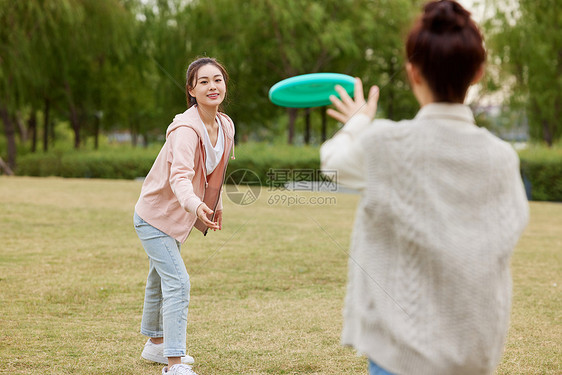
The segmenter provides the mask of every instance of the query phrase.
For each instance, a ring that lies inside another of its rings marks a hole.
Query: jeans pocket
[[[135,229],[136,228],[138,228],[143,225],[147,223],[145,222],[135,211],[133,221]]]

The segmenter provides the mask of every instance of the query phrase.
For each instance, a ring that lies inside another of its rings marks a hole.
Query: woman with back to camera
[[[226,96],[228,75],[223,66],[213,58],[200,58],[191,63],[187,71],[186,90],[189,108],[183,113],[176,115],[166,132],[166,141],[143,184],[140,197],[135,207],[134,223],[135,229],[149,258],[149,270],[146,287],[141,328],[141,333],[149,338],[141,355],[144,359],[169,365],[162,370],[162,374],[175,375],[196,375],[190,365],[195,361],[186,353],[186,331],[190,289],[189,276],[180,253],[180,246],[186,239],[194,227],[206,234],[209,229],[222,230],[222,213],[221,190],[230,153],[233,147],[234,125],[231,119],[219,110]]]
[[[337,182],[361,190],[362,194],[356,215],[351,244],[342,341],[369,357],[369,374],[426,375],[492,374],[500,361],[508,328],[511,298],[510,256],[528,220],[528,205],[520,175],[518,156],[511,146],[476,125],[470,108],[463,104],[469,86],[481,79],[486,55],[481,34],[467,11],[455,1],[445,0],[426,3],[422,15],[410,31],[406,44],[407,60],[406,69],[413,92],[421,107],[414,119],[406,121],[373,120],[377,108],[378,88],[373,86],[365,102],[361,81],[357,79],[353,101],[339,86],[340,100],[332,96],[334,107],[327,113],[346,125],[321,148],[322,169],[337,172]]]

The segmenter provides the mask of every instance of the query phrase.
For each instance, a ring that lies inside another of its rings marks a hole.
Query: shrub
[[[83,178],[132,179],[146,176],[159,152],[159,147],[146,149],[140,148],[123,147],[97,151],[58,151],[21,155],[15,172],[19,175],[38,176],[53,176]],[[240,171],[251,170],[262,185],[277,186],[289,181],[316,180],[322,179],[320,172],[319,147],[307,146],[275,145],[262,143],[245,143],[235,147],[236,160],[230,160],[226,176],[231,176],[230,182],[238,182],[245,175]],[[521,170],[532,199],[542,201],[562,201],[562,150],[560,146],[549,149],[544,147],[532,146],[520,152]]]
[[[16,175],[39,176],[51,176],[83,178],[132,179],[146,176],[159,152],[159,148],[147,149],[122,147],[118,148],[96,151],[71,151],[67,152],[55,151],[48,153],[37,153],[19,156]],[[230,160],[227,175],[239,170],[250,170],[258,176],[260,183],[264,185],[273,184],[277,185],[287,181],[280,177],[285,177],[278,171],[289,171],[288,175],[290,179],[307,180],[313,180],[318,177],[319,161],[319,152],[317,147],[279,145],[271,145],[260,143],[247,143],[235,147],[235,160]],[[313,173],[294,175],[294,170],[301,171],[313,171]],[[272,175],[269,171],[274,171],[278,178]]]
[[[539,201],[562,201],[562,147],[559,146],[551,148],[542,147],[534,145],[526,149],[519,152],[522,175],[530,190],[531,199]]]
[[[233,176],[236,183],[236,175],[235,171],[246,169],[255,173],[262,185],[274,186],[281,185],[289,181],[313,181],[319,179],[320,160],[318,147],[306,146],[274,145],[259,143],[247,143],[235,147],[235,160],[231,160],[227,171],[227,175]]]
[[[137,177],[144,177],[150,169],[157,154],[156,150],[130,149],[115,149],[100,151],[78,151],[64,152],[56,151],[49,153],[38,153],[22,156],[18,159],[16,175],[41,176],[52,176],[80,178],[133,179]]]

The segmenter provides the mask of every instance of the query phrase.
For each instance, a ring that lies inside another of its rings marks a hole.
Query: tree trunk
[[[24,123],[21,118],[20,114],[18,113],[17,113],[14,119],[15,124],[17,125],[17,129],[20,137],[20,141],[23,145],[27,142],[28,136],[27,130]]]
[[[69,118],[71,126],[74,132],[74,148],[79,149],[81,143],[80,128],[80,121],[77,108],[74,103],[72,89],[67,81],[64,86],[65,86],[65,90],[67,94],[68,105],[69,113],[70,118]]]
[[[6,137],[7,143],[8,158],[7,163],[11,170],[15,169],[16,164],[16,160],[17,150],[15,136],[15,128],[7,109],[3,105],[0,109],[0,117],[2,118],[4,125],[4,133]]]
[[[13,172],[9,166],[5,163],[1,157],[0,158],[0,170],[3,170],[6,175],[13,175]]]
[[[76,107],[74,105],[70,105],[69,108],[70,114],[70,118],[71,126],[74,132],[74,147],[75,149],[79,149],[81,141],[80,132],[80,124]]]
[[[43,151],[46,152],[48,151],[49,128],[49,124],[50,118],[49,119],[50,112],[50,101],[47,99],[45,99],[45,106],[43,116],[43,129],[44,127],[43,136]]]
[[[548,147],[551,148],[553,144],[553,136],[552,132],[550,128],[550,124],[548,120],[543,120],[542,123],[543,136],[543,140],[547,143]]]
[[[51,144],[51,146],[54,146],[55,144],[56,139],[55,134],[55,126],[53,122],[53,121],[50,120],[49,127],[49,137]]]
[[[94,149],[97,150],[98,150],[99,146],[99,140],[100,124],[100,120],[99,116],[95,116],[94,135]]]
[[[311,131],[311,122],[310,124],[311,116],[311,110],[312,109],[308,108],[305,111],[305,128],[304,141],[306,145],[310,145]]]
[[[298,108],[289,108],[287,109],[289,118],[288,131],[288,144],[293,144],[294,136],[294,129],[297,116],[298,112]]]
[[[37,149],[37,118],[35,109],[32,108],[32,110],[30,116],[28,120],[28,130],[31,134],[31,153],[35,153]]]
[[[327,139],[327,117],[326,108],[328,107],[322,107],[321,110],[321,116],[322,120],[321,129],[321,140],[323,144]]]
[[[31,152],[36,152],[37,150],[37,113],[33,107],[31,110],[31,115],[30,113],[29,118],[27,121],[27,130],[31,135]]]

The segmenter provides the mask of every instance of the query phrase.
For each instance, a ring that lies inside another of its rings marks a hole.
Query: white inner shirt
[[[216,121],[218,124],[218,131],[217,140],[215,146],[212,145],[206,126],[203,124],[205,131],[203,139],[205,148],[206,158],[205,162],[206,166],[207,175],[211,174],[216,168],[220,162],[224,151],[224,139],[222,127],[219,119],[217,116]]]

